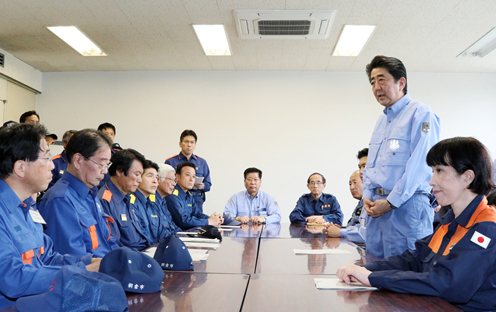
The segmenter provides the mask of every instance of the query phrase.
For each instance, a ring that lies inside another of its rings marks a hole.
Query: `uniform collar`
[[[183,158],[187,160],[187,158],[182,152],[181,150],[179,154],[178,153],[178,158],[180,159],[184,159]],[[192,158],[196,160],[197,158],[197,156],[193,153],[191,157]]]
[[[186,198],[189,194],[190,195],[189,191],[185,192],[178,184],[174,187],[176,188],[174,189],[178,191],[178,195],[182,198]]]
[[[315,199],[312,194],[312,193],[307,194],[309,195],[311,201],[315,201],[316,202],[320,201],[320,202],[324,203],[324,199],[323,198],[325,194],[323,192],[321,195],[318,199]]]
[[[112,181],[113,180],[108,180],[106,183],[106,185],[109,190],[115,198],[118,203],[122,202],[124,200],[125,196],[117,187]]]
[[[11,188],[5,181],[1,180],[0,181],[0,202],[3,202],[6,209],[11,213],[18,207],[21,203],[22,202]]]
[[[95,187],[91,189],[87,186],[81,181],[73,175],[67,171],[65,171],[62,177],[62,180],[66,180],[72,188],[76,191],[79,196],[84,198],[91,191],[92,196],[95,197],[97,192],[97,187]]]
[[[147,199],[137,188],[136,192],[133,193],[134,195],[142,205],[142,206],[146,206],[147,200]]]
[[[255,199],[259,197],[261,193],[260,189],[257,194],[254,198],[249,194],[247,190],[245,190],[245,196],[251,200]]]
[[[64,162],[68,162],[68,159],[65,151],[66,150],[62,151],[61,155],[60,153],[62,159],[63,159]]]
[[[391,113],[396,116],[411,100],[411,97],[409,93],[408,93],[401,98],[389,108],[384,108],[383,112],[387,115],[389,111],[389,113]]]
[[[472,216],[479,206],[479,205],[484,199],[484,195],[477,195],[472,201],[463,211],[456,219],[454,213],[452,209],[442,218],[441,224],[443,225],[453,222],[451,221],[456,221],[459,225],[466,228],[472,226],[474,222],[470,222]]]

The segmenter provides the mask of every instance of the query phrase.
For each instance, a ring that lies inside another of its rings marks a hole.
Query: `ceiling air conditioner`
[[[325,39],[329,37],[331,28],[336,12],[335,10],[235,10],[234,12],[238,34],[241,39]]]

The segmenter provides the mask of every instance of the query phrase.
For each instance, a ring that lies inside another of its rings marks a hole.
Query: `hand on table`
[[[372,272],[363,267],[352,264],[347,265],[342,267],[338,270],[336,274],[340,281],[345,283],[349,285],[353,281],[357,281],[367,286],[371,286],[368,277]]]

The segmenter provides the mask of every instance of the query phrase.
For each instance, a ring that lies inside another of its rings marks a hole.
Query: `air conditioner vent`
[[[308,35],[310,30],[311,22],[307,20],[298,21],[286,20],[277,21],[279,20],[270,20],[265,21],[258,21],[259,33],[261,35]]]
[[[234,13],[239,37],[243,39],[325,39],[329,37],[331,28],[336,12],[335,10],[322,10],[318,11],[306,10],[235,10]]]
[[[0,66],[3,67],[4,67],[5,58],[4,54],[0,53]]]

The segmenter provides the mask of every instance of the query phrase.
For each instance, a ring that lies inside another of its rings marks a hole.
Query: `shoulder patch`
[[[103,199],[109,202],[110,203],[112,196],[112,192],[111,194],[110,190],[105,190],[105,192],[103,194],[102,199]]]
[[[151,194],[150,196],[149,194],[149,198],[151,202],[155,202],[156,201],[156,197],[155,194]]]
[[[278,205],[277,201],[274,201],[274,205],[277,206],[278,206]]]
[[[176,196],[178,196],[178,191],[179,190],[175,189],[172,194]]]
[[[175,155],[168,158],[166,158],[166,161],[179,155],[176,155],[178,154]]]
[[[421,131],[426,134],[428,134],[430,131],[431,127],[430,122],[426,121],[423,121],[421,127]]]
[[[136,198],[134,194],[130,194],[130,203],[133,204],[135,203]]]
[[[52,160],[54,160],[62,157],[61,154],[59,154],[54,156],[53,155]]]

